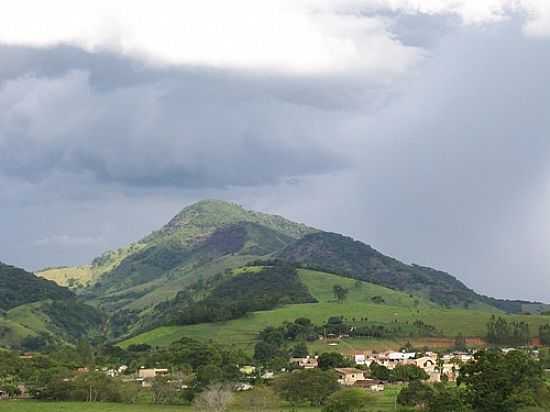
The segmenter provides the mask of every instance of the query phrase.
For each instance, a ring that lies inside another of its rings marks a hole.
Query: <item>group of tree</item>
[[[377,338],[400,337],[432,337],[439,336],[440,332],[434,326],[430,325],[419,319],[412,322],[398,322],[386,323],[372,322],[365,318],[360,318],[346,319],[342,316],[331,316],[321,328],[322,334],[347,335],[353,337],[370,337]]]
[[[522,321],[514,321],[508,322],[506,319],[493,315],[487,324],[487,341],[492,344],[499,345],[522,346],[527,345],[530,340],[529,324]]]
[[[221,279],[210,291],[206,286],[197,296],[206,294],[206,298],[194,300],[193,296],[183,295],[177,296],[173,302],[164,303],[154,312],[165,313],[168,305],[172,314],[171,323],[182,325],[229,320],[239,318],[250,312],[271,309],[281,304],[302,303],[312,303],[316,302],[300,279],[294,266],[287,264],[279,264],[275,266],[261,268],[259,272],[241,274]]]
[[[423,381],[428,379],[429,377],[424,370],[414,365],[397,365],[394,369],[389,369],[386,367],[375,362],[369,366],[370,375],[374,378],[385,381],[394,382],[402,382]]]
[[[308,351],[306,342],[316,340],[319,335],[319,330],[308,318],[299,318],[292,322],[286,322],[282,325],[278,327],[269,326],[260,331],[257,337],[257,341],[254,352],[254,360],[262,366],[278,369],[287,365],[289,356],[298,357],[304,357],[308,355]]]

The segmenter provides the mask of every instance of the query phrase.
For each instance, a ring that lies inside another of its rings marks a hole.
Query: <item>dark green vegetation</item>
[[[48,299],[69,299],[74,297],[73,293],[67,289],[59,286],[53,282],[38,277],[33,274],[18,268],[4,264],[0,262],[0,309],[8,310],[20,305],[26,304]]]
[[[464,412],[468,411],[483,412],[511,412],[532,410],[537,411],[549,410],[550,404],[550,390],[543,378],[542,364],[527,353],[520,351],[512,351],[505,354],[498,350],[479,351],[474,355],[474,359],[461,367],[460,374],[456,385],[444,384],[428,385],[419,380],[414,380],[406,387],[402,389],[397,399],[398,403],[405,406],[430,412]]]
[[[550,392],[546,384],[544,384],[541,364],[520,351],[514,351],[504,354],[499,351],[485,351],[475,354],[475,361],[466,365],[462,368],[458,383],[466,385],[465,399],[476,411],[491,412],[513,412],[525,406],[537,406],[545,408],[550,408]]]
[[[246,273],[230,277],[227,281],[222,282],[211,291],[206,298],[198,302],[193,302],[191,298],[187,301],[177,296],[174,304],[169,309],[173,316],[174,323],[182,325],[221,321],[238,318],[250,312],[272,309],[281,304],[312,303],[316,301],[299,279],[296,269],[287,265],[277,265],[277,266],[262,268],[258,272]],[[155,310],[164,313],[164,306]]]
[[[2,313],[0,320],[0,345],[5,347],[18,348],[26,350],[41,350],[49,346],[70,342],[74,343],[81,338],[88,338],[98,333],[104,321],[103,315],[96,309],[79,301],[72,291],[54,283],[12,266],[0,264],[0,298]]]

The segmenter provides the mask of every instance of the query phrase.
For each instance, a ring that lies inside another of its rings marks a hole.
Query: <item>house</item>
[[[312,357],[308,356],[304,358],[291,358],[290,361],[291,364],[294,364],[301,368],[306,369],[310,369],[317,368],[319,367],[318,358],[316,357]]]
[[[169,373],[169,369],[145,368],[141,368],[138,372],[138,378],[134,381],[141,383],[142,387],[152,387],[152,380],[159,376],[164,376]]]
[[[423,369],[428,375],[433,372],[435,371],[437,364],[435,359],[431,357],[426,356],[416,359],[413,360],[415,365],[419,368]]]
[[[253,389],[253,385],[252,385],[248,383],[239,383],[234,386],[234,390],[237,391],[241,392],[242,391],[248,391]]]
[[[365,365],[367,362],[366,355],[363,353],[359,354],[355,354],[354,357],[354,361],[356,365]]]
[[[384,386],[384,382],[380,380],[372,379],[366,379],[361,381],[361,380],[356,382],[353,386],[375,392],[379,392],[384,391],[385,387]]]
[[[256,372],[256,368],[254,366],[248,365],[244,365],[246,366],[242,366],[239,370],[243,375],[252,375]]]
[[[167,375],[169,371],[167,370],[169,369],[164,369],[150,368],[152,369],[141,368],[138,372],[138,377],[142,379],[153,379],[159,376]]]
[[[389,352],[386,356],[388,360],[395,361],[402,361],[406,360],[413,359],[416,357],[416,353],[412,352]]]
[[[266,380],[270,379],[274,379],[275,375],[273,371],[265,371],[261,376],[261,378]]]
[[[352,386],[358,381],[362,381],[366,380],[363,371],[355,368],[336,368],[335,370],[338,376],[338,381],[341,385],[348,386]]]

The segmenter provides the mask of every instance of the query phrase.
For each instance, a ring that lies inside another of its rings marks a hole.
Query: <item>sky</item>
[[[451,273],[477,291],[497,297],[550,301],[550,222],[546,215],[550,207],[550,1],[541,0],[247,0],[129,1],[20,0],[3,6],[0,23],[0,260],[32,271],[48,266],[85,264],[105,251],[135,241],[163,225],[182,208],[202,198],[226,199],[256,210],[279,214],[315,227],[352,236],[406,262],[431,266]]]

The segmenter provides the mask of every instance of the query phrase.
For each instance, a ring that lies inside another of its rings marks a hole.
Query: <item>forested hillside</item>
[[[38,277],[22,269],[7,265],[0,262],[0,309],[7,310],[23,304],[34,302],[47,299],[66,299],[74,297],[73,293],[67,289],[59,286],[55,283]]]
[[[0,263],[0,308],[3,312],[0,321],[0,347],[8,347],[34,350],[43,348],[49,345],[63,343],[75,343],[80,339],[89,337],[99,333],[105,317],[96,309],[79,301],[73,292],[66,288],[58,286],[54,282],[40,278],[22,269]]]

